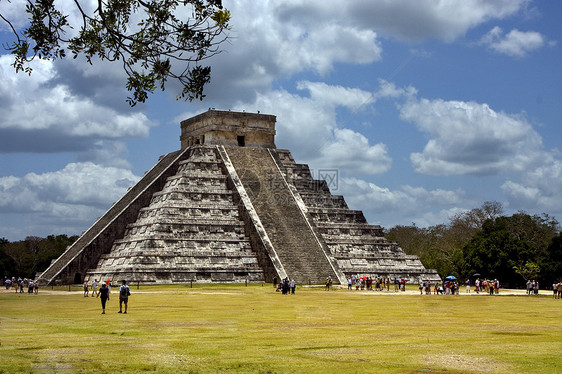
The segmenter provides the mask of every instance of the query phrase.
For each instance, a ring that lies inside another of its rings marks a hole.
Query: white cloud
[[[492,19],[502,19],[512,15],[524,8],[529,0],[513,0],[489,1],[483,0],[445,1],[423,0],[414,1],[406,0],[381,0],[377,1],[351,1],[342,6],[335,7],[329,2],[323,2],[326,7],[332,7],[334,12],[349,16],[348,20],[363,27],[367,27],[401,39],[418,41],[430,38],[435,38],[450,41],[463,36],[468,30]]]
[[[387,80],[379,79],[379,88],[375,94],[375,98],[388,98],[397,99],[401,97],[409,97],[417,95],[417,91],[414,87],[410,86],[406,88],[401,88],[397,87],[394,83],[386,81]]]
[[[496,26],[491,30],[481,39],[480,43],[497,52],[503,54],[516,57],[522,57],[535,50],[539,49],[545,45],[545,39],[540,33],[532,31],[522,32],[516,29],[511,30],[509,33],[505,34],[501,28]]]
[[[37,211],[51,204],[69,204],[106,206],[125,193],[127,188],[140,179],[129,170],[113,167],[105,167],[88,162],[84,163],[72,163],[67,165],[61,170],[39,174],[30,173],[20,178],[9,176],[0,178],[0,192],[2,196],[0,200],[0,205],[4,207],[11,207],[17,205],[20,210]]]
[[[544,211],[555,212],[562,212],[562,191],[560,187],[562,184],[562,163],[559,152],[542,152],[542,164],[526,171],[518,181],[508,180],[502,184],[501,188],[504,192],[510,206],[518,207],[534,212],[540,212]]]
[[[28,21],[27,15],[25,12],[26,6],[26,2],[22,1],[0,1],[0,13],[5,18],[17,29],[24,26]],[[4,31],[9,33],[13,32],[7,23],[0,19],[0,31]]]
[[[129,170],[115,167],[105,167],[88,162],[68,164],[61,170],[39,174],[29,173],[22,177],[9,176],[0,178],[0,225],[5,230],[24,230],[26,235],[47,235],[55,232],[64,233],[79,233],[87,225],[91,224],[99,215],[103,214],[107,207],[124,195],[128,188],[140,179]],[[27,216],[25,226],[17,226],[17,217],[23,214]],[[33,219],[29,217],[32,213]]]
[[[372,93],[355,88],[348,88],[340,86],[335,86],[320,82],[301,81],[297,83],[297,89],[302,90],[308,90],[310,94],[311,99],[323,105],[331,106],[340,105],[354,110],[358,110],[364,106],[373,102],[374,100]]]
[[[419,41],[432,38],[450,41],[463,36],[468,30],[492,19],[500,19],[513,15],[526,6],[528,0],[504,0],[491,2],[483,0],[469,0],[461,2],[422,0],[413,2],[408,0],[354,1],[337,2],[320,0],[275,2],[269,1],[248,2],[231,0],[223,3],[233,14],[231,38],[228,43],[222,45],[223,52],[208,61],[213,67],[213,78],[206,91],[209,99],[220,104],[229,102],[228,98],[237,96],[246,101],[253,101],[257,92],[270,89],[275,79],[289,77],[302,72],[313,72],[322,76],[333,70],[335,64],[341,63],[356,64],[367,64],[382,60],[383,50],[379,32],[400,39]]]
[[[366,107],[373,99],[372,93],[362,90],[305,81],[298,84],[298,88],[309,91],[311,97],[304,97],[281,90],[258,94],[256,101],[252,104],[242,103],[236,104],[239,109],[254,107],[265,113],[274,113],[277,117],[277,128],[276,142],[278,147],[286,147],[290,146],[299,162],[307,163],[314,168],[340,168],[344,173],[364,175],[377,174],[387,171],[392,163],[386,147],[383,143],[372,145],[365,136],[351,129],[341,127],[338,123],[336,116],[336,108],[343,107],[352,110],[358,110]]]
[[[462,189],[452,190],[437,189],[433,190],[428,190],[422,187],[415,187],[406,185],[397,190],[392,190],[386,187],[381,187],[374,183],[356,178],[341,178],[338,192],[344,195],[350,209],[358,209],[363,211],[368,221],[372,224],[384,224],[387,228],[394,225],[414,222],[421,226],[433,225],[445,222],[452,216],[452,212],[457,212],[459,205],[470,204]],[[384,216],[384,222],[379,221]]]
[[[430,138],[422,152],[411,154],[411,160],[416,171],[420,173],[434,175],[473,174],[477,175],[492,174],[508,171],[523,171],[536,162],[542,147],[542,139],[525,119],[516,115],[510,115],[492,110],[488,105],[470,102],[435,100],[431,101],[426,99],[416,100],[411,98],[401,107],[400,115],[403,120],[415,123],[420,130],[429,134]]]
[[[10,150],[40,152],[44,148],[64,150],[75,149],[77,142],[81,142],[80,147],[91,147],[97,139],[120,139],[147,136],[150,128],[153,124],[143,113],[130,110],[126,113],[122,113],[84,96],[73,94],[67,85],[62,83],[51,85],[57,74],[53,62],[37,60],[33,62],[34,71],[31,76],[15,73],[10,65],[12,57],[4,54],[0,59],[0,99],[3,103],[0,107],[0,133],[12,135],[11,144],[3,148],[4,152]],[[56,144],[47,144],[37,147],[35,142],[29,142],[30,137],[39,137],[47,133],[44,139]]]

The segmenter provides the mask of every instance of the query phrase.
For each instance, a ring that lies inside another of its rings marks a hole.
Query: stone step
[[[137,220],[129,224],[123,238],[115,241],[110,253],[101,257],[97,267],[89,271],[89,277],[114,274],[113,276],[125,277],[142,274],[142,281],[162,282],[198,280],[211,281],[240,281],[249,276],[253,281],[263,280],[263,271],[259,266],[248,237],[244,234],[244,225],[239,215],[237,206],[233,200],[233,192],[228,187],[222,159],[218,158],[216,148],[206,146],[198,146],[193,149],[190,158],[181,162],[175,175],[168,177],[162,190],[153,194],[150,204],[139,211]]]
[[[326,277],[331,276],[334,280],[338,280],[329,262],[315,238],[296,202],[288,188],[282,175],[267,149],[225,147],[229,157],[243,184],[251,197],[253,205],[289,278],[294,278],[298,282],[304,282],[323,283]],[[301,254],[306,254],[306,260],[300,260]]]

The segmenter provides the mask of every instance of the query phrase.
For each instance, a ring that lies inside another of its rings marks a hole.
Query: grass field
[[[550,295],[536,296],[462,296],[420,296],[413,290],[404,294],[337,290],[328,292],[320,288],[297,288],[296,295],[285,296],[273,291],[272,285],[198,285],[131,287],[129,314],[118,314],[118,296],[115,291],[107,307],[107,314],[101,315],[100,299],[86,298],[76,291],[41,289],[39,295],[18,294],[2,290],[0,294],[0,373],[98,373],[129,372],[256,373],[562,373],[562,300],[553,300]]]

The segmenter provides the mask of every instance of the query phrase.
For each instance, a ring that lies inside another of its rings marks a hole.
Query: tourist
[[[39,285],[39,281],[37,279],[34,283],[34,290],[35,294],[38,294]]]
[[[34,281],[30,279],[28,282],[28,295],[29,295],[33,294],[34,286]]]
[[[102,310],[102,314],[105,314],[105,311],[106,301],[109,300],[109,289],[105,283],[102,283],[102,285],[99,291],[99,295],[101,299]]]
[[[423,291],[424,285],[422,281],[420,279],[419,286],[420,295],[423,295]]]
[[[560,299],[562,296],[562,282],[559,282],[557,285],[557,299]]]
[[[480,279],[478,278],[475,282],[475,291],[478,295],[479,294],[480,286]]]
[[[85,281],[83,285],[84,293],[84,297],[88,297],[89,293],[89,290],[88,281]]]
[[[466,293],[470,293],[470,281],[471,280],[467,279],[466,284]]]
[[[295,295],[296,283],[294,279],[293,278],[290,283],[291,294]]]
[[[126,314],[127,313],[128,303],[128,298],[130,295],[130,291],[129,287],[126,283],[126,280],[123,280],[120,288],[119,297],[119,303],[120,309],[118,313],[122,313]],[[122,310],[122,306],[123,302],[125,304],[125,308],[124,313]]]
[[[557,284],[555,283],[554,282],[552,286],[553,292],[553,298],[555,299],[557,295]]]
[[[92,297],[97,296],[95,297],[99,296],[97,288],[98,288],[98,286],[97,279],[94,279],[93,283],[92,281]]]
[[[289,277],[287,277],[283,279],[281,283],[282,290],[282,294],[285,295],[290,294],[290,282],[288,278]]]
[[[352,290],[352,277],[348,277],[347,281],[348,285],[348,290]]]

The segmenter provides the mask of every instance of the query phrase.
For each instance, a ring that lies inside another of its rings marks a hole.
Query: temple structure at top
[[[145,283],[202,282],[267,282],[288,277],[299,283],[322,284],[330,277],[334,283],[344,283],[351,274],[405,279],[409,282],[440,279],[437,273],[424,267],[416,256],[406,255],[397,243],[385,240],[381,226],[368,224],[361,211],[349,209],[343,197],[332,194],[326,181],[314,179],[308,166],[296,163],[288,150],[277,149],[274,142],[276,117],[272,115],[226,111],[211,110],[181,122],[181,149],[165,155],[71,246],[40,275],[42,283],[78,283],[95,279],[126,280]]]
[[[274,142],[276,117],[272,115],[257,114],[241,112],[211,110],[181,122],[181,149],[198,144],[269,148],[276,148]]]

